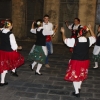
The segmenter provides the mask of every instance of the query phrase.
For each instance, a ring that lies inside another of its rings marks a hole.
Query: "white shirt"
[[[43,30],[42,33],[44,36],[47,35],[53,35],[54,31],[52,30],[50,30],[44,29],[43,28],[44,27],[41,27],[33,29],[31,29],[30,32],[36,34],[36,30],[37,29],[37,31],[40,31],[42,29],[43,29]]]
[[[53,28],[53,24],[49,22],[47,24],[43,22],[43,29],[46,30],[52,31]]]
[[[78,28],[80,24],[76,25],[74,25],[73,30],[77,30]],[[72,24],[67,27],[70,29],[72,29],[73,24]],[[82,26],[80,26],[80,27],[84,27]]]
[[[16,42],[14,34],[11,34],[9,35],[11,48],[14,50],[17,50],[18,46]],[[6,34],[11,30],[2,28],[1,31],[2,29],[2,33]]]
[[[74,47],[75,43],[75,38],[68,38],[64,40],[64,43],[69,47]],[[89,45],[90,43],[89,47],[96,42],[96,38],[92,36],[90,37],[89,38]],[[87,42],[87,39],[84,37],[80,37],[78,38],[79,42]]]

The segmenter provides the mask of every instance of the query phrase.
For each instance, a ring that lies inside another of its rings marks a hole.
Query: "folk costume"
[[[93,50],[93,61],[95,62],[95,66],[92,68],[98,68],[98,63],[100,60],[100,31],[97,35],[96,43]]]
[[[86,28],[85,27],[83,28],[79,31],[80,36],[79,34],[79,37],[75,39],[76,38],[68,38],[64,39],[64,43],[69,47],[74,47],[73,50],[72,56],[70,60],[69,61],[68,68],[66,72],[66,74],[64,78],[66,81],[72,81],[75,89],[75,93],[74,91],[72,95],[77,96],[75,97],[79,97],[80,96],[80,92],[79,94],[81,87],[82,81],[83,81],[87,78],[88,70],[90,64],[89,55],[89,47],[93,44],[94,44],[96,40],[94,36],[91,36],[87,38],[83,35],[82,37],[83,31],[85,35],[86,31]]]
[[[77,38],[78,33],[81,27],[82,29],[82,27],[80,24],[76,25],[74,24],[69,25],[68,27],[71,31],[71,33],[72,31],[71,38]]]
[[[33,64],[32,65],[32,70],[37,63],[38,63],[37,68],[35,74],[38,73],[36,74],[41,75],[40,70],[42,66],[42,64],[45,64],[46,57],[48,53],[47,51],[46,42],[46,36],[48,35],[52,35],[53,33],[53,31],[49,31],[42,28],[44,27],[40,27],[38,28],[29,30],[32,31],[30,32],[36,34],[37,38],[35,44],[32,48],[29,54],[28,59],[32,61],[34,60]]]
[[[87,38],[82,36],[83,37],[76,38],[78,39],[70,38],[65,39],[65,44],[70,47],[74,47],[71,59],[69,62],[68,66],[68,70],[66,72],[65,80],[74,81],[78,81],[76,82],[81,81],[82,81],[86,79],[87,78],[89,63],[90,65],[89,54],[89,47],[93,44],[95,43],[95,38],[91,36],[92,37]]]
[[[80,28],[84,27],[79,24],[78,25],[72,24],[67,27],[71,30],[72,35],[71,33],[71,38],[77,38],[78,33],[79,33]],[[70,52],[73,52],[73,48],[70,48]]]
[[[6,85],[5,81],[5,77],[6,73],[10,70],[12,70],[13,73],[15,73],[16,68],[20,67],[24,62],[24,57],[18,52],[17,51],[18,46],[17,45],[14,35],[9,29],[3,28],[0,30],[0,69],[1,77],[1,81],[0,85]]]

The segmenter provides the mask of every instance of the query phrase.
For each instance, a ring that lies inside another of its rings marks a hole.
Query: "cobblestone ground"
[[[49,56],[49,63],[51,67],[52,68],[46,68],[44,65],[41,70],[41,71],[43,75],[42,76],[38,76],[34,74],[35,72],[35,68],[34,71],[31,71],[29,67],[29,64],[31,64],[31,62],[25,61],[25,64],[18,68],[17,71],[19,75],[19,77],[17,77],[11,76],[10,72],[8,73],[6,77],[6,81],[10,83],[6,86],[0,87],[0,100],[100,100],[100,69],[96,70],[95,70],[91,68],[95,65],[94,64],[91,60],[91,66],[90,64],[88,79],[84,81],[82,85],[81,96],[80,98],[73,97],[71,94],[74,90],[73,86],[71,82],[64,81],[64,77],[68,62],[69,58],[70,60],[71,53],[70,53],[68,48],[64,45],[58,44],[60,45],[56,44],[54,46],[54,52],[53,54]],[[24,47],[22,51],[20,51],[25,58],[26,59],[29,52],[33,44],[32,42],[17,42]],[[90,60],[92,56],[92,52],[93,48],[90,48]]]

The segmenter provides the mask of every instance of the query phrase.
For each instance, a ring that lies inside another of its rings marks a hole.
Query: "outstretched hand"
[[[91,29],[91,25],[89,24],[88,23],[88,28]]]
[[[90,31],[92,37],[93,35],[95,38],[95,33],[93,32],[90,24],[89,23],[88,27]]]
[[[63,33],[65,32],[64,26],[63,28],[62,26],[60,31]]]

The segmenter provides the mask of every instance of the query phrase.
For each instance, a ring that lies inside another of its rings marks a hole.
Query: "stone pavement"
[[[71,96],[71,94],[74,90],[73,86],[71,82],[64,81],[64,77],[69,59],[70,59],[71,54],[69,51],[69,50],[66,45],[56,44],[54,46],[54,52],[53,54],[49,56],[49,63],[51,67],[52,68],[45,68],[45,66],[42,67],[41,71],[43,75],[42,76],[38,76],[34,74],[35,72],[35,68],[34,71],[31,71],[28,65],[32,63],[27,61],[24,62],[26,63],[16,70],[18,71],[19,77],[17,77],[11,76],[10,72],[8,73],[6,77],[6,81],[10,83],[6,86],[0,87],[0,100],[100,100],[100,69],[96,70],[92,69],[92,68],[94,64],[95,63],[91,62],[91,66],[90,64],[88,79],[84,81],[82,85],[81,96],[82,97],[78,98]],[[23,46],[23,50],[21,51],[20,52],[24,55],[25,59],[26,59],[29,52],[33,44],[32,42],[19,42],[17,43]],[[93,47],[90,50],[90,59],[91,59]]]

